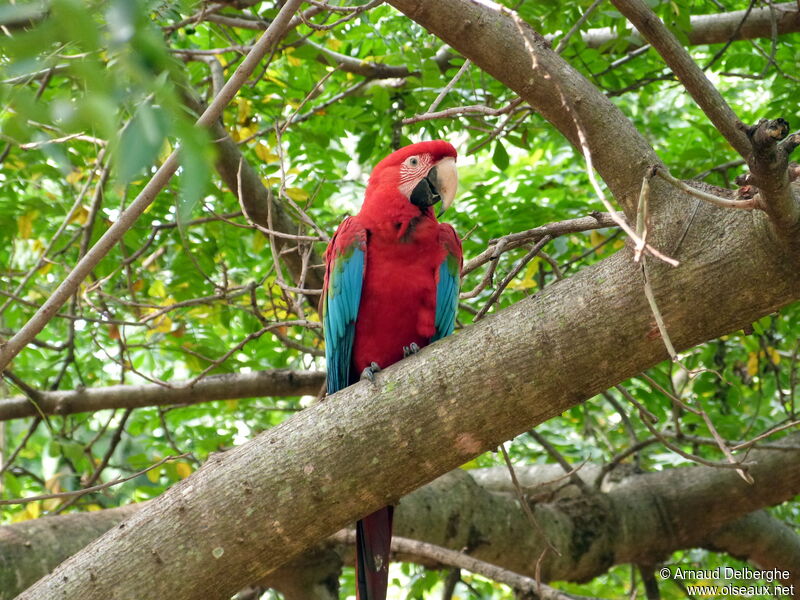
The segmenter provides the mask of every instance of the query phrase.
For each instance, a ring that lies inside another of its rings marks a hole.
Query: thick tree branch
[[[401,537],[393,536],[391,543],[392,553],[414,556],[423,560],[460,568],[476,573],[493,580],[507,585],[517,592],[526,593],[525,598],[532,600],[594,600],[590,598],[566,593],[542,583],[534,578],[521,575],[475,558],[467,554],[425,542]],[[332,536],[334,540],[353,545],[356,537],[354,530],[344,530]]]
[[[772,7],[777,13],[776,25],[778,34],[790,33],[800,31],[800,7],[793,1],[774,5],[754,8],[743,23],[746,10],[741,10],[723,13],[692,16],[690,22],[691,26],[687,34],[689,44],[694,45],[725,43],[732,39],[741,40],[772,36]],[[599,48],[620,38],[618,31],[607,28],[589,30],[582,35],[584,41],[590,48]],[[640,47],[645,43],[636,30],[626,37],[630,40],[630,50]]]
[[[147,503],[140,503],[117,508],[102,510],[89,513],[74,513],[26,521],[13,526],[0,527],[0,600],[10,600],[31,584],[87,545],[90,541],[100,536],[140,510]]]
[[[583,131],[590,148],[603,148],[602,152],[594,152],[591,160],[630,219],[634,216],[642,177],[648,166],[659,162],[652,148],[614,104],[593,85],[552,50],[549,43],[512,11],[486,0],[439,0],[435,3],[418,0],[388,0],[391,4],[458,51],[476,65],[515,91],[538,112],[564,134],[576,148],[581,149],[577,126]],[[573,105],[565,108],[566,101]]]
[[[75,266],[37,312],[12,338],[0,346],[0,370],[4,369],[17,354],[43,329],[69,297],[74,295],[83,281],[106,254],[116,244],[167,184],[179,166],[179,149],[175,149],[125,211],[121,213],[116,221]],[[197,121],[197,126],[207,127],[217,121],[226,106],[252,73],[261,60],[282,36],[290,19],[303,0],[288,0],[274,20],[213,101]]]
[[[497,258],[496,254],[499,249],[505,252],[539,240],[546,236],[554,237],[571,233],[589,231],[599,229],[617,227],[616,223],[609,213],[594,212],[588,216],[550,223],[524,231],[510,234],[496,240],[491,240],[487,249],[464,264],[462,273],[467,274],[489,261]],[[625,218],[623,214],[619,212],[619,217]],[[502,248],[498,247],[502,244]]]
[[[147,406],[165,406],[179,404],[192,404],[220,400],[275,396],[291,396],[317,395],[325,380],[325,371],[298,371],[285,369],[248,373],[215,375],[202,379],[191,387],[176,381],[169,387],[154,384],[148,385],[124,385],[61,391],[43,391],[36,394],[35,400],[24,397],[14,397],[0,400],[0,421],[40,415],[61,415],[119,408],[135,408]]]
[[[744,557],[761,567],[800,572],[800,537],[767,514],[750,512],[792,497],[800,490],[800,439],[795,435],[773,444],[773,448],[756,451],[750,458],[757,463],[755,486],[744,485],[732,473],[698,465],[643,475],[631,474],[605,486],[605,492],[587,495],[573,484],[565,485],[562,468],[556,465],[517,466],[515,470],[544,532],[532,529],[516,500],[505,468],[453,471],[402,499],[396,511],[396,534],[449,551],[431,553],[417,543],[399,544],[393,548],[398,559],[426,564],[459,566],[519,587],[525,583],[506,576],[512,572],[523,578],[536,576],[536,562],[551,541],[562,554],[547,553],[540,564],[542,580],[584,581],[603,573],[610,565],[642,560],[649,564],[665,560],[672,551],[703,545]],[[0,591],[0,600],[5,600],[56,566],[57,562],[97,537],[104,526],[109,529],[145,504],[93,513],[52,517],[0,527]],[[352,543],[347,533],[342,532],[299,557],[259,582],[283,590],[317,587],[338,564],[323,551],[332,542]],[[599,466],[589,464],[578,473],[589,486],[602,471]],[[342,548],[343,562],[352,562],[352,548]],[[483,567],[489,563],[502,571],[493,573]]]
[[[800,537],[797,532],[783,522],[764,511],[757,511],[725,525],[708,537],[708,541],[703,545],[711,550],[725,552],[737,558],[750,561],[762,569],[790,570],[791,578],[784,581],[784,585],[794,585],[796,590],[800,590]]]
[[[612,0],[614,4],[658,52],[695,101],[729,143],[742,157],[747,158],[751,150],[743,125],[719,92],[708,79],[674,35],[666,27],[648,5],[642,0]]]
[[[800,221],[800,191],[797,184],[791,184],[788,170],[790,153],[800,144],[800,134],[789,135],[789,124],[783,119],[769,120],[763,119],[757,124],[747,130],[752,146],[752,152],[747,158],[753,181],[759,191],[757,198],[759,206],[765,210],[778,231],[785,236],[790,236],[797,231]]]

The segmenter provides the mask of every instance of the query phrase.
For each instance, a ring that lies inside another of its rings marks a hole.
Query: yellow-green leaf
[[[32,228],[34,220],[39,216],[39,210],[34,210],[17,218],[18,234],[21,239],[29,239],[32,234]]]

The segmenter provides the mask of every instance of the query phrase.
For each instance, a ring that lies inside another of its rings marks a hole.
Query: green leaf
[[[99,28],[88,8],[87,3],[77,0],[54,0],[51,7],[52,19],[60,25],[70,40],[77,43],[86,51],[93,51],[99,48],[100,42]]]
[[[190,219],[195,208],[209,187],[211,174],[211,165],[206,150],[205,142],[207,137],[205,131],[197,129],[191,126],[184,126],[180,128],[187,134],[182,136],[182,143],[180,151],[181,170],[180,179],[180,193],[178,202],[177,223],[182,227]]]
[[[167,125],[165,116],[159,109],[155,109],[147,104],[143,104],[123,131],[120,140],[118,149],[116,153],[118,178],[125,184],[141,173],[144,168],[153,165],[164,142]]]
[[[494,152],[492,156],[492,160],[495,166],[502,171],[506,170],[510,163],[510,158],[502,142],[498,139],[496,142]]]

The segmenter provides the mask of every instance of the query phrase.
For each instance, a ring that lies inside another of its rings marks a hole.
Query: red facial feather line
[[[428,154],[409,157],[401,166],[399,186],[400,192],[407,197],[409,197],[414,188],[428,173],[432,165],[432,156]],[[417,159],[417,165],[412,164],[413,159]]]

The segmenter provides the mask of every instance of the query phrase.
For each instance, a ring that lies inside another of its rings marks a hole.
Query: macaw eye
[[[417,157],[411,157],[409,160],[409,165],[413,167],[414,167],[418,166],[419,160]]]

